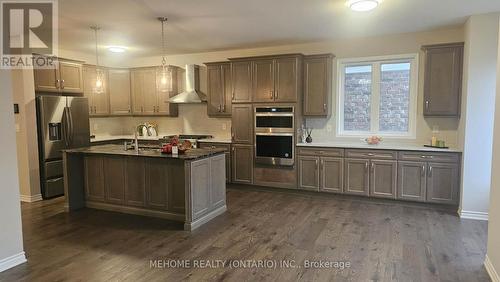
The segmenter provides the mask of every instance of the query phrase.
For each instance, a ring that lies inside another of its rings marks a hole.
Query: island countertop
[[[120,145],[106,144],[108,145],[100,145],[81,148],[64,150],[68,153],[95,154],[115,155],[128,156],[149,157],[158,158],[174,159],[185,160],[191,160],[200,159],[215,155],[224,153],[226,149],[220,148],[201,148],[191,149],[182,154],[180,153],[176,155],[170,154],[165,154],[161,153],[159,149],[140,149],[138,153],[133,149],[129,150],[124,150],[124,146]]]

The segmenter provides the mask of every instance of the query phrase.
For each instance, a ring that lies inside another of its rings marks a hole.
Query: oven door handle
[[[294,113],[255,113],[255,116],[264,117],[293,117],[294,115]]]
[[[293,133],[278,133],[274,132],[272,133],[255,133],[256,136],[292,136],[293,138]]]

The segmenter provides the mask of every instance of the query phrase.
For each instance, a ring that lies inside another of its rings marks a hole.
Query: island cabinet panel
[[[371,170],[370,183],[370,196],[375,197],[396,199],[397,181],[397,161],[387,160],[371,160],[370,163]]]
[[[343,193],[343,182],[344,160],[341,158],[321,157],[320,161],[321,163],[321,180],[320,191],[326,192]]]
[[[274,61],[271,59],[264,59],[260,60],[253,61],[253,89],[253,102],[270,102],[274,101]]]
[[[252,144],[254,136],[253,135],[253,114],[252,109],[253,109],[251,104],[234,104],[232,111],[232,134],[232,142],[236,143],[247,144]]]
[[[159,159],[148,159],[146,162],[146,184],[147,206],[151,208],[166,210],[168,209],[168,195],[167,191],[170,189],[169,185],[170,173],[169,164],[163,160]]]
[[[232,103],[245,103],[252,102],[252,61],[232,61],[231,64],[231,74],[232,96]]]
[[[319,176],[319,157],[309,156],[298,156],[299,178],[299,188],[301,189],[317,191],[319,190],[320,181]]]
[[[202,142],[203,143],[199,143],[199,147],[202,148],[209,148],[213,149],[218,148],[222,148],[226,150],[225,154],[226,162],[225,173],[226,171],[226,181],[227,183],[231,182],[231,145],[229,144],[214,143],[210,143]]]
[[[457,164],[442,163],[435,163],[428,163],[427,186],[427,202],[449,204],[458,204],[459,173],[459,169]]]
[[[104,169],[105,191],[105,199],[107,203],[118,204],[124,204],[125,196],[126,177],[125,179],[126,171],[126,159],[122,157],[109,157],[104,158]]]
[[[246,145],[232,144],[232,183],[238,183],[249,184],[253,183],[253,145]]]
[[[417,201],[422,202],[426,200],[426,162],[399,161],[398,166],[398,183],[397,198],[403,200]]]
[[[221,171],[225,171],[224,166],[225,168],[226,161],[225,156],[226,155],[211,159],[210,166],[211,188],[210,199],[210,203],[211,207],[219,207],[225,204],[226,194],[226,189],[221,187],[225,187],[226,178],[224,174],[218,173]]]
[[[126,171],[125,176],[126,180],[125,193],[125,204],[131,206],[144,207],[146,204],[146,195],[145,172],[145,163],[144,159],[140,158],[127,158],[126,163]]]
[[[85,182],[85,191],[86,199],[92,201],[105,202],[105,194],[104,173],[103,158],[98,156],[88,156],[84,158],[85,176],[84,178]]]
[[[210,207],[210,162],[207,158],[202,160],[196,161],[191,162],[191,182],[192,204],[192,213],[193,219],[196,219],[207,213]]]
[[[344,193],[349,194],[358,195],[362,195],[369,196],[369,174],[368,172],[369,160],[365,159],[355,159],[345,158],[345,182]]]

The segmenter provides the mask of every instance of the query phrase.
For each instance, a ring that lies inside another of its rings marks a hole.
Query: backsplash
[[[146,122],[155,123],[158,125],[158,132],[159,136],[175,134],[207,134],[212,135],[217,138],[226,139],[230,138],[231,118],[211,118],[207,116],[206,108],[207,104],[181,104],[179,107],[179,117],[151,117],[147,116],[143,117],[102,117],[90,118],[91,134],[98,135],[129,135],[133,134],[135,129],[138,124]]]

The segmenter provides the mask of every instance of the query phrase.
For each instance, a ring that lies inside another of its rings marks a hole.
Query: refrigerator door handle
[[[70,115],[68,106],[67,108],[66,106],[63,111],[63,116],[62,120],[63,126],[63,135],[66,148],[68,148],[70,144],[70,122],[69,115]]]
[[[73,142],[74,136],[74,127],[72,113],[71,108],[68,108],[68,115],[69,133],[69,145],[71,146]]]

